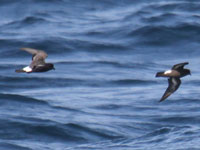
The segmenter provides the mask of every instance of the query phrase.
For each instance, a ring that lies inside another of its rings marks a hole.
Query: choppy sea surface
[[[162,149],[169,150],[200,150],[200,145],[200,24],[200,1],[196,0],[142,0],[138,1],[128,0],[20,0],[0,0],[0,12],[1,16],[0,23],[0,150],[158,150]],[[182,83],[179,89],[165,101],[161,103],[158,102],[168,85],[167,78],[155,78],[156,72],[170,69],[175,64],[188,61],[190,63],[185,67],[191,69],[192,75],[182,78]],[[15,69],[19,69],[31,63],[31,55],[19,49],[22,47],[28,47],[45,50],[49,55],[45,62],[54,63],[56,69],[45,73],[39,73],[23,74],[15,73]]]

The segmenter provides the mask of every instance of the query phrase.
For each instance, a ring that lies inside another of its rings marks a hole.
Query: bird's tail
[[[156,77],[166,77],[164,74],[164,72],[157,72]]]
[[[25,71],[21,69],[17,70],[14,71],[17,73],[25,73]]]

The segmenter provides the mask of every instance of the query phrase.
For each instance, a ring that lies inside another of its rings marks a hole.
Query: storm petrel
[[[32,61],[30,65],[21,69],[15,71],[15,72],[20,73],[24,72],[28,73],[35,72],[45,72],[50,70],[55,69],[53,64],[49,63],[45,63],[45,58],[47,58],[47,53],[41,50],[38,50],[30,48],[21,48],[21,50],[23,50],[31,54],[32,54]]]
[[[173,66],[171,70],[168,70],[164,72],[158,72],[156,75],[156,77],[169,77],[168,82],[168,87],[165,92],[161,99],[160,100],[161,103],[163,101],[168,97],[178,89],[181,83],[181,82],[180,78],[185,76],[187,75],[191,75],[190,71],[189,69],[185,69],[184,66],[190,63],[186,62],[185,62],[183,63],[177,64]]]

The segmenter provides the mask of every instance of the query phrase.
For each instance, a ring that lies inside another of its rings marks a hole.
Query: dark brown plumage
[[[164,72],[158,72],[156,75],[156,77],[169,77],[168,82],[168,88],[166,90],[164,94],[160,100],[161,103],[163,101],[168,97],[178,89],[181,83],[181,82],[180,78],[185,76],[191,74],[189,69],[185,69],[184,66],[190,63],[186,62],[185,62],[183,63],[177,64],[172,67],[172,69]]]
[[[26,72],[26,73],[37,72],[45,72],[50,70],[55,69],[53,64],[49,63],[45,63],[45,60],[47,57],[48,56],[47,53],[41,50],[38,50],[30,48],[21,48],[21,50],[23,50],[31,54],[32,54],[32,61],[30,65],[26,67],[25,67],[22,69],[16,70],[17,73]]]

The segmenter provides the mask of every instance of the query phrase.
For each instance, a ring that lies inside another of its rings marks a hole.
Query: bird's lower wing
[[[168,97],[178,89],[181,83],[181,80],[178,78],[172,77],[168,79],[168,87],[160,100],[161,103],[163,101]]]

